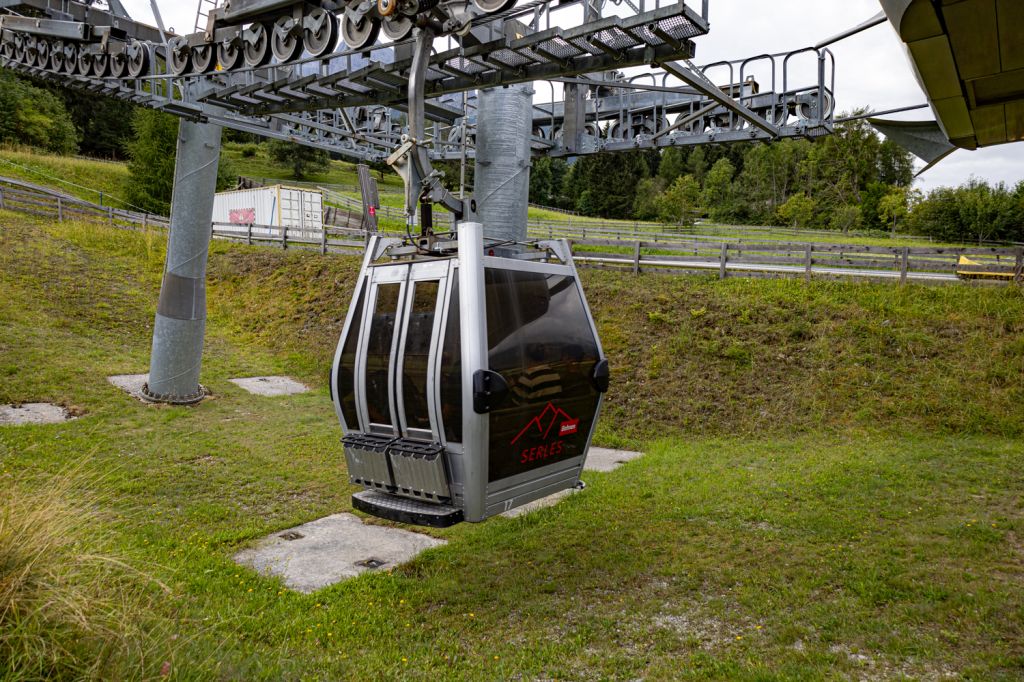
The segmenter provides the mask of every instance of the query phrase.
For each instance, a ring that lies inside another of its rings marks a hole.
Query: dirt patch
[[[697,612],[690,612],[682,614],[665,614],[656,616],[653,620],[653,624],[659,628],[672,631],[685,639],[696,640],[700,648],[707,651],[714,651],[731,643],[741,636],[741,628],[737,626]]]

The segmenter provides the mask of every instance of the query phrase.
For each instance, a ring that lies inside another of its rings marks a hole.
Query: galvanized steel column
[[[205,280],[220,151],[221,127],[205,123],[194,123],[182,119],[179,126],[169,238],[165,269],[155,322],[149,380],[143,391],[149,400],[179,404],[197,402],[205,394],[199,382],[206,317]]]
[[[527,236],[530,163],[530,140],[532,129],[532,90],[528,84],[483,90],[479,92],[477,123],[474,193],[477,204],[477,219],[483,226],[483,235],[489,239],[525,241]]]

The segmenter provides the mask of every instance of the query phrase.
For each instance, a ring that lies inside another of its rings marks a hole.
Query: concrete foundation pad
[[[271,397],[304,393],[310,390],[307,386],[288,377],[282,376],[266,376],[258,377],[230,379],[232,383],[253,394]]]
[[[64,407],[48,403],[25,403],[19,406],[9,405],[0,405],[0,425],[52,424],[65,422],[73,418]]]
[[[641,457],[643,453],[630,451],[591,447],[588,452],[587,458],[585,463],[584,470],[588,471],[609,472],[614,470],[623,464],[627,462]]]
[[[532,512],[541,509],[553,506],[557,504],[570,495],[579,491],[576,489],[566,489],[503,513],[502,516],[509,518],[515,518]]]
[[[444,541],[425,535],[395,528],[364,524],[357,516],[342,512],[288,530],[277,532],[261,541],[256,547],[239,552],[234,558],[236,562],[260,572],[281,577],[288,588],[301,592],[309,593],[371,570],[389,569],[414,558],[424,550],[443,545]]]
[[[147,402],[142,393],[144,385],[148,382],[149,374],[124,375],[117,375],[107,377],[108,382],[133,396],[140,401]]]

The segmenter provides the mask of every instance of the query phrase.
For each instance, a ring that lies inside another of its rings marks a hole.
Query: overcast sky
[[[697,39],[697,64],[740,59],[764,53],[775,53],[810,46],[876,15],[880,10],[879,0],[827,0],[816,2],[804,0],[710,0],[711,34]],[[836,59],[836,84],[837,113],[863,107],[878,111],[922,103],[926,100],[912,73],[901,43],[890,25],[886,23],[832,46]],[[918,179],[917,186],[926,190],[943,185],[958,185],[973,176],[995,182],[1016,183],[1024,179],[1024,142],[972,151],[958,150]],[[166,26],[189,33],[194,25],[197,0],[160,0],[159,6]],[[148,0],[124,0],[125,6],[134,17],[147,22],[153,21]],[[931,110],[925,109],[892,116],[909,120],[932,119]],[[756,73],[759,81],[771,80],[767,74]],[[728,78],[723,76],[713,79],[723,84]]]

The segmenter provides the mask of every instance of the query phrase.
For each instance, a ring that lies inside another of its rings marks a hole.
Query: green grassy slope
[[[123,199],[124,187],[128,177],[127,165],[123,163],[39,153],[29,149],[17,149],[0,146],[0,176],[10,177],[39,185],[49,186],[84,200],[120,208],[130,208]]]
[[[599,438],[607,445],[633,445],[664,434],[711,435],[758,435],[892,425],[902,429],[1020,435],[1024,425],[1024,296],[1019,289],[963,286],[932,287],[866,283],[735,279],[720,281],[712,277],[626,276],[616,273],[583,270],[583,279],[614,374]],[[357,259],[231,248],[212,260],[210,275],[220,322],[256,343],[273,346],[310,380],[322,382],[328,371],[347,306],[346,294],[358,267]]]
[[[1020,505],[1024,312],[1020,291],[986,288],[729,281],[588,274],[587,288],[615,371],[599,440],[607,444],[645,442],[649,455],[610,474],[587,474],[588,489],[547,511],[439,532],[449,543],[394,571],[377,572],[306,597],[232,563],[230,556],[255,538],[350,507],[338,428],[325,386],[327,367],[357,268],[355,260],[214,244],[209,295],[211,311],[202,378],[215,395],[196,408],[144,406],[105,383],[107,374],[145,371],[163,253],[162,237],[73,225],[49,226],[0,211],[0,403],[48,399],[78,408],[81,418],[60,426],[0,427],[0,485],[42,486],[69,465],[84,462],[107,524],[125,554],[171,590],[153,590],[149,610],[178,636],[159,641],[160,656],[116,660],[117,678],[156,678],[167,660],[172,678],[279,679],[720,679],[917,678],[1018,679],[1024,672],[1024,521]],[[228,377],[288,372],[315,384],[313,393],[270,400],[248,395],[227,381]]]
[[[286,184],[295,181],[292,170],[289,166],[276,163],[268,155],[264,145],[254,145],[235,143],[224,143],[222,150],[222,158],[236,174],[245,176],[259,180],[263,179]],[[307,177],[303,178],[302,182],[330,185],[358,186],[358,177],[355,164],[332,159],[329,170],[311,174]],[[388,172],[382,178],[376,174],[381,192],[400,192],[402,187],[400,178],[396,174]],[[255,155],[247,158],[242,154],[245,149],[255,150]]]

